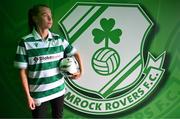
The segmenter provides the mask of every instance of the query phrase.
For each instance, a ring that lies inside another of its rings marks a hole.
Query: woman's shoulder
[[[55,33],[51,33],[53,38],[56,40],[63,40],[64,42],[65,38],[63,36]]]
[[[17,41],[19,45],[23,46],[24,43],[30,41],[32,41],[33,37],[33,35],[31,34],[26,35],[21,37],[19,37],[21,38]]]
[[[28,41],[34,39],[33,34],[31,33],[27,35],[26,35],[21,38],[23,41]]]

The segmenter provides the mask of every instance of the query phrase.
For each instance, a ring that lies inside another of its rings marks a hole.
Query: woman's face
[[[50,29],[52,26],[53,21],[52,20],[51,10],[49,8],[45,7],[40,7],[39,10],[39,14],[38,12],[37,16],[34,16],[34,20],[36,24],[37,27],[43,29]]]

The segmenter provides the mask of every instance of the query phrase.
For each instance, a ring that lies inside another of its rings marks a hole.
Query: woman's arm
[[[28,84],[27,73],[26,69],[20,69],[19,74],[20,72],[20,78],[22,82],[22,85],[26,95],[28,101],[28,105],[31,110],[34,110],[35,108],[35,103],[33,99],[30,95],[29,88]]]
[[[75,73],[73,78],[78,79],[76,78],[80,78],[80,77],[83,73],[83,63],[79,53],[75,53],[75,55],[74,55],[76,59],[79,64],[80,72],[76,74]]]

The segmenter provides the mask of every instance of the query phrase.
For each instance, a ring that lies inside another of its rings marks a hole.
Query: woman
[[[52,115],[53,118],[62,118],[63,112],[63,103],[65,90],[64,85],[64,76],[60,73],[59,64],[60,60],[65,57],[70,56],[75,56],[79,64],[80,68],[80,72],[72,75],[74,79],[79,78],[82,73],[82,62],[80,57],[75,48],[68,43],[65,39],[56,34],[50,32],[49,30],[53,23],[52,18],[51,11],[49,7],[45,5],[37,5],[29,10],[28,15],[28,20],[29,26],[31,33],[21,39],[17,48],[16,56],[14,65],[19,68],[20,76],[22,83],[28,102],[28,107],[32,110],[32,114],[33,118],[42,118],[46,117],[47,105],[49,101],[51,105]]]

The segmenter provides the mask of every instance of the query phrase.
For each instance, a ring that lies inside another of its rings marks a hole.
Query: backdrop
[[[133,110],[126,112],[103,116],[97,116],[85,114],[74,110],[66,106],[65,105],[64,112],[64,119],[73,118],[88,118],[107,117],[122,118],[126,119],[129,118],[133,119],[146,118],[151,118],[155,119],[160,118],[180,118],[180,87],[179,89],[180,83],[179,73],[180,71],[180,45],[180,17],[179,13],[180,9],[180,0],[88,0],[88,2],[132,3],[139,4],[145,11],[154,23],[154,25],[148,36],[148,44],[145,49],[146,55],[149,50],[154,56],[157,56],[166,50],[166,56],[163,67],[165,70],[165,72],[158,87],[145,103],[139,107]],[[31,117],[31,114],[27,107],[26,102],[26,98],[23,91],[20,80],[18,76],[18,71],[13,66],[13,62],[16,50],[17,42],[20,38],[28,33],[27,22],[27,12],[30,7],[35,4],[40,3],[44,3],[50,6],[53,16],[54,24],[51,30],[61,35],[65,35],[58,24],[58,22],[69,10],[78,0],[25,0],[7,0],[0,2],[0,10],[1,36],[0,40],[1,44],[0,49],[0,92],[0,118],[16,118]],[[79,0],[79,2],[86,2],[86,0]],[[50,116],[50,109],[49,114]]]

